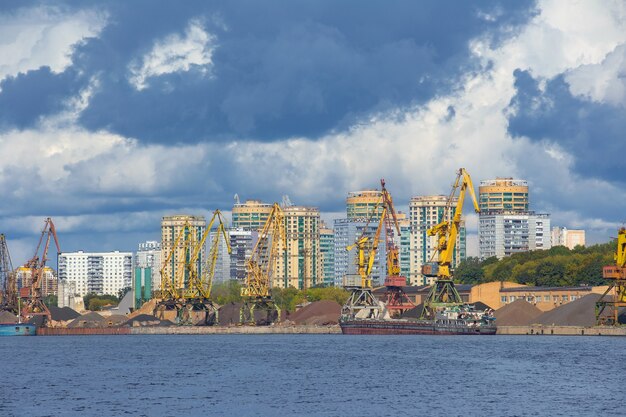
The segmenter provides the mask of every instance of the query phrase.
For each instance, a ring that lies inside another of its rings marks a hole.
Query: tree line
[[[500,260],[495,257],[491,257],[482,261],[475,257],[470,257],[460,263],[454,273],[454,280],[463,284],[477,284],[495,281],[509,281],[532,286],[556,286],[605,285],[606,281],[602,278],[602,267],[614,264],[613,258],[615,247],[614,241],[602,244],[594,245],[586,247],[578,246],[571,250],[563,246],[556,246],[546,250],[538,250],[514,254]]]

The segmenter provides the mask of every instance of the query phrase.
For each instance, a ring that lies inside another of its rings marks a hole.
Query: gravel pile
[[[595,311],[595,303],[600,298],[600,294],[589,294],[577,300],[565,304],[552,310],[546,312],[537,318],[536,323],[546,325],[571,326],[594,326],[596,322]]]
[[[17,316],[8,311],[0,311],[0,323],[3,324],[13,324],[18,322],[18,320]]]
[[[54,306],[49,306],[49,312],[50,310],[52,320],[57,321],[65,321],[74,320],[82,315],[69,307],[65,307],[61,308]]]
[[[166,320],[164,321],[159,320],[158,318],[152,315],[144,314],[138,314],[124,323],[124,325],[132,327],[160,326],[164,323],[171,324],[171,322]]]
[[[501,326],[522,326],[536,323],[537,318],[543,314],[543,312],[535,306],[522,299],[519,299],[502,307],[494,312],[494,315],[496,319],[496,325]]]
[[[322,325],[337,324],[341,311],[341,305],[334,301],[326,300],[322,300],[320,301],[312,302],[289,316],[288,319],[293,322],[300,325]]]
[[[76,318],[67,325],[68,328],[99,328],[108,327],[108,324],[104,317],[94,312],[90,312],[88,313]]]

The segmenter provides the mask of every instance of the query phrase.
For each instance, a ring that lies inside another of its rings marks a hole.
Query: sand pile
[[[152,299],[147,302],[143,304],[140,308],[134,311],[130,314],[128,316],[129,318],[133,318],[142,314],[152,315],[154,312],[157,303],[157,299]]]
[[[522,326],[535,323],[537,318],[543,314],[543,312],[535,306],[522,299],[519,299],[506,305],[495,311],[494,315],[496,319],[496,325],[501,326]]]
[[[8,311],[0,311],[0,323],[3,324],[13,324],[18,322],[18,320],[17,316]]]
[[[326,300],[322,300],[320,301],[312,302],[289,316],[288,317],[289,320],[297,324],[304,325],[322,325],[337,324],[341,311],[341,305],[334,301]]]
[[[99,314],[94,312],[90,312],[79,317],[70,322],[67,326],[69,328],[99,328],[108,327],[107,321]]]
[[[73,320],[80,317],[80,313],[77,312],[69,307],[65,307],[61,308],[54,306],[50,306],[49,309],[51,316],[52,320],[57,321],[68,321]]]
[[[536,323],[547,325],[572,326],[594,326],[596,322],[595,311],[595,303],[600,298],[600,294],[589,294],[577,300],[565,304],[552,310],[546,312],[537,318]]]

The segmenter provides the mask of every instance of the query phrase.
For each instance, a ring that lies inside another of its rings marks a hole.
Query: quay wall
[[[231,327],[209,326],[171,326],[161,327],[157,326],[143,327],[122,327],[100,328],[37,328],[37,335],[42,336],[63,336],[86,335],[152,335],[183,334],[187,335],[194,334],[341,334],[340,326],[336,325],[334,326],[235,326]]]
[[[526,326],[497,326],[497,335],[575,335],[588,336],[592,335],[599,336],[626,336],[626,327],[603,326],[585,327],[581,326],[531,325]]]

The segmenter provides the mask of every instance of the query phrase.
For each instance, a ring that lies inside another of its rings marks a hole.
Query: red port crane
[[[30,270],[30,287],[22,287],[20,291],[21,313],[23,320],[27,320],[35,316],[43,316],[45,321],[51,321],[50,312],[43,300],[42,287],[50,243],[51,238],[53,238],[57,249],[58,254],[61,250],[59,244],[55,226],[51,218],[47,217],[34,255],[24,266]]]

